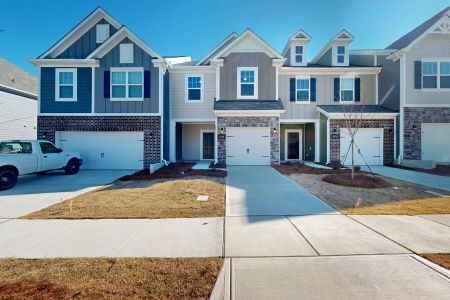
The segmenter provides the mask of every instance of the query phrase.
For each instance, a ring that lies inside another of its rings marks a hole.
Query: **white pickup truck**
[[[70,175],[77,174],[82,163],[82,159],[79,153],[71,151],[64,151],[54,146],[51,142],[43,140],[12,140],[10,141],[4,141],[0,142],[0,191],[14,187],[20,175],[33,174],[42,174],[48,171],[64,169],[66,174]]]

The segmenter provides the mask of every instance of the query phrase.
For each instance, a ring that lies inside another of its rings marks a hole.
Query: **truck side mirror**
[[[59,153],[63,152],[63,149],[59,148],[57,148],[57,153]]]

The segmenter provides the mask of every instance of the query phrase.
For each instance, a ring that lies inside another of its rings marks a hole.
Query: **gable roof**
[[[400,38],[389,45],[384,49],[400,49],[404,48],[408,46],[423,34],[443,17],[446,15],[450,15],[450,6],[444,9],[429,19],[412,30]]]
[[[285,46],[282,52],[282,55],[285,55],[289,48],[289,45],[291,41],[303,41],[308,42],[311,40],[311,36],[302,29],[300,29],[290,37]]]
[[[247,37],[249,37],[253,39],[258,43],[261,45],[261,50],[262,50],[274,58],[283,59],[285,58],[260,37],[249,28],[248,28],[242,32],[239,36],[229,43],[214,55],[210,60],[214,60],[222,57],[228,51],[232,49],[240,42]]]
[[[110,15],[101,7],[98,7],[93,11],[59,40],[49,49],[38,57],[38,59],[47,58],[55,58],[65,50],[88,31],[91,27],[102,19],[104,19],[118,30],[122,25],[117,21]]]
[[[328,42],[319,52],[313,59],[310,63],[315,63],[324,55],[333,44],[334,42],[339,41],[351,42],[354,40],[354,36],[351,34],[345,29],[343,29]]]
[[[196,63],[196,65],[200,65],[204,64],[204,65],[208,64],[211,58],[235,39],[236,39],[238,35],[236,32],[233,32],[229,35],[221,42],[210,52],[200,60]]]
[[[10,62],[5,59],[0,57],[0,88],[2,87],[13,90],[23,92],[30,95],[37,96],[37,78],[31,74],[20,68],[16,65]]]
[[[163,59],[164,58],[151,48],[144,42],[135,35],[126,27],[122,26],[117,32],[110,37],[100,46],[90,54],[88,55],[86,59],[102,58],[105,55],[125,38],[128,38],[142,49],[153,58]]]

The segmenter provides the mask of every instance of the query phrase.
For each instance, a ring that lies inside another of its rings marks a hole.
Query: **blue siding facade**
[[[41,72],[40,87],[41,91],[40,96],[40,113],[91,113],[92,95],[92,68],[77,68],[77,102],[67,102],[55,101],[55,68],[41,68]]]

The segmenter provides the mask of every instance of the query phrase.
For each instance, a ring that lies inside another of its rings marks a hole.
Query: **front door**
[[[210,160],[214,159],[214,132],[202,132],[202,142],[203,140],[202,147],[202,159],[206,160]]]
[[[300,145],[301,137],[301,131],[297,130],[287,130],[286,133],[286,160],[300,160],[301,158],[301,149]]]

